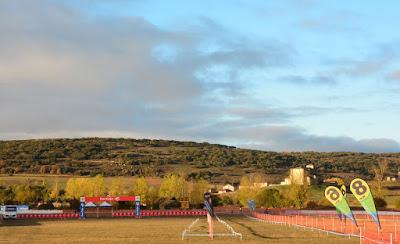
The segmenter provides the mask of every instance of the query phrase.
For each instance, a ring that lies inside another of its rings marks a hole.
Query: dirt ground
[[[0,243],[43,243],[47,244],[54,243],[173,243],[205,243],[210,242],[206,236],[187,236],[182,242],[182,231],[197,218],[191,217],[185,218],[156,218],[134,219],[127,218],[113,219],[60,220],[18,220],[6,221],[0,225]],[[304,230],[286,226],[267,224],[243,217],[222,217],[235,231],[243,234],[243,241],[238,237],[216,237],[212,243],[297,243],[295,244],[305,243],[309,244],[314,243],[334,244],[341,243],[357,243],[357,239],[344,237],[338,237],[308,230]],[[201,217],[191,230],[191,233],[207,233],[207,223],[205,218]],[[222,224],[215,222],[214,233],[229,233],[228,229]]]

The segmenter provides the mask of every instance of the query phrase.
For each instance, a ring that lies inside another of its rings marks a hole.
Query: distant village
[[[311,185],[314,179],[316,179],[316,175],[308,176],[306,171],[315,169],[313,164],[308,164],[305,168],[301,167],[291,168],[289,172],[289,176],[283,179],[279,184],[275,184],[266,182],[260,182],[254,183],[254,187],[262,188],[269,187],[289,185]],[[224,194],[234,192],[242,188],[248,186],[241,186],[239,182],[235,183],[225,184],[219,191],[215,185],[211,190],[214,194]]]
[[[310,171],[314,170],[314,164],[307,164],[304,168],[302,167],[291,168],[289,171],[289,176],[284,178],[279,184],[275,184],[266,182],[262,182],[254,183],[254,187],[262,188],[269,187],[281,186],[290,185],[313,185],[317,177],[315,174],[310,174]],[[234,192],[242,188],[248,186],[241,186],[239,182],[231,183],[225,184],[219,191],[215,185],[211,190],[215,194],[224,194]],[[396,182],[400,177],[400,170],[398,173],[398,177],[388,176],[384,179],[388,182]],[[323,181],[326,182],[334,182],[329,179]]]

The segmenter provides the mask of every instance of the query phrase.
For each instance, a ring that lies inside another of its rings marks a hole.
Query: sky
[[[331,151],[400,152],[400,133],[398,129],[400,114],[400,34],[398,30],[400,2],[396,1],[383,1],[252,0],[187,1],[119,0],[1,0],[0,5],[0,140],[42,138],[79,137],[121,137],[184,140],[225,144],[246,148],[277,151]]]

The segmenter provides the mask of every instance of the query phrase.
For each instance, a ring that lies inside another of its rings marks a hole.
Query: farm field
[[[4,222],[0,227],[0,243],[88,243],[204,243],[210,243],[206,237],[186,237],[183,242],[181,238],[181,232],[196,218],[162,218],[130,219],[127,218],[123,219],[97,219],[75,220],[20,220]],[[227,217],[222,218],[235,229],[235,231],[242,233],[243,237],[242,241],[237,237],[216,237],[212,243],[294,243],[298,244],[303,243],[323,243],[327,244],[334,243],[358,243],[356,238],[350,239],[346,237],[338,237],[286,226],[268,224],[256,221],[243,217]],[[193,226],[192,231],[197,233],[202,231],[204,234],[207,229],[205,218],[201,218],[197,224]],[[215,224],[215,231],[220,233],[226,231],[222,225]]]
[[[18,184],[22,184],[28,182],[41,181],[45,180],[48,184],[52,185],[57,182],[61,187],[65,187],[67,181],[71,178],[76,178],[80,177],[85,178],[91,178],[89,177],[78,176],[64,175],[51,175],[47,174],[43,175],[37,174],[17,174],[12,176],[4,175],[0,175],[0,184],[7,185]],[[104,177],[106,185],[110,185],[113,178],[121,178],[126,186],[133,184],[137,177],[131,176],[124,176],[120,177]],[[146,177],[146,181],[153,186],[160,186],[163,178],[157,177]]]

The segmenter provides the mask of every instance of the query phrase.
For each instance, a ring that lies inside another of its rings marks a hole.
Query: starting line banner
[[[81,203],[83,199],[83,202],[105,202],[103,201],[112,202],[129,201],[135,201],[137,200],[137,196],[105,196],[107,197],[102,196],[99,196],[95,197],[82,197],[81,199]],[[140,202],[140,198],[139,196],[139,200]]]
[[[79,218],[83,220],[86,216],[85,210],[86,208],[86,203],[91,202],[117,202],[128,201],[135,202],[135,215],[136,219],[141,217],[141,212],[140,208],[141,204],[141,200],[140,196],[98,196],[94,197],[81,197],[80,199],[79,212]]]

